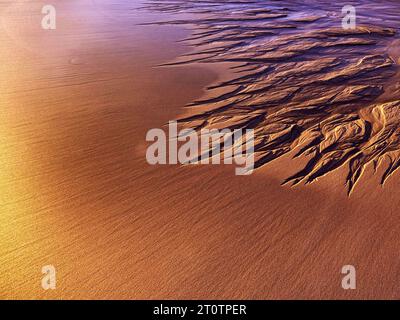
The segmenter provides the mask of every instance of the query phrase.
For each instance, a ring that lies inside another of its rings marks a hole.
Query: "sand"
[[[183,55],[215,46],[189,46],[192,42],[176,42],[193,36],[197,25],[192,22],[208,12],[194,14],[190,4],[179,14],[163,7],[140,10],[143,2],[95,1],[81,5],[74,2],[54,1],[59,17],[57,31],[44,32],[40,27],[42,2],[10,2],[1,4],[1,46],[0,116],[1,162],[0,179],[0,298],[118,299],[191,298],[223,299],[350,298],[399,298],[400,266],[397,256],[400,248],[398,211],[399,195],[396,173],[381,186],[382,178],[392,162],[387,156],[379,160],[382,164],[374,175],[373,161],[362,169],[364,173],[353,189],[345,186],[350,157],[319,175],[312,184],[282,185],[284,180],[302,170],[313,155],[293,160],[299,142],[279,139],[278,147],[286,150],[273,162],[262,161],[252,176],[235,176],[232,166],[148,166],[145,157],[146,148],[145,135],[150,128],[162,128],[169,120],[194,116],[203,121],[237,114],[218,114],[208,100],[228,92],[225,87],[204,91],[243,75],[230,68],[243,62],[233,60],[243,53],[237,52],[200,62],[175,64],[187,60]],[[353,34],[349,48],[361,41],[372,41],[346,53],[346,64],[334,65],[340,48],[329,52],[313,70],[326,62],[331,69],[320,76],[326,81],[339,74],[352,72],[340,80],[341,87],[330,83],[328,91],[313,83],[297,105],[301,109],[318,87],[321,97],[331,93],[358,115],[356,123],[342,129],[354,139],[335,146],[361,148],[356,134],[347,132],[380,118],[373,110],[392,115],[389,133],[397,132],[396,98],[397,61],[396,36],[378,23],[367,35]],[[57,290],[45,292],[41,287],[41,267],[50,264],[57,268]],[[357,290],[344,291],[341,287],[341,267],[348,264],[357,267]],[[250,69],[243,81],[249,103],[259,101],[247,87],[266,84]],[[315,23],[322,10],[320,5],[311,10],[313,18],[297,15],[294,23]],[[362,16],[376,19],[391,1],[384,1],[371,17],[365,9]],[[278,80],[268,94],[279,94],[286,90]],[[265,66],[281,63],[266,52]],[[206,99],[207,105],[184,109],[185,105]],[[291,83],[316,78],[294,74]],[[356,73],[371,68],[378,71],[371,76]],[[286,19],[269,11],[264,18]],[[256,125],[263,130],[272,124],[267,120]],[[270,151],[265,143],[260,145],[263,157]],[[291,121],[302,124],[298,114],[290,115]],[[375,129],[370,141],[385,133]],[[374,59],[360,60],[365,51]],[[350,115],[341,112],[338,123]],[[276,105],[276,112],[294,111],[280,108]],[[305,133],[316,132],[306,125]],[[145,24],[163,21],[179,23]],[[317,171],[309,171],[305,179]],[[386,15],[387,24],[393,21]]]

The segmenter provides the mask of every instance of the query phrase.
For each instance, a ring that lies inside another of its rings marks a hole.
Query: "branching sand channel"
[[[188,0],[160,1],[148,1],[145,9],[176,14],[176,18],[182,16],[182,20],[160,21],[159,24],[180,24],[190,26],[193,32],[190,38],[184,40],[195,48],[194,52],[171,64],[184,64],[194,62],[216,63],[221,62],[236,62],[235,72],[237,77],[209,89],[226,88],[225,93],[203,101],[194,102],[198,112],[192,116],[180,120],[182,124],[199,130],[204,128],[255,129],[256,169],[292,151],[295,157],[308,156],[305,168],[283,181],[294,185],[301,182],[310,183],[342,166],[349,167],[346,182],[350,194],[367,166],[372,165],[376,170],[381,165],[385,166],[381,178],[381,184],[400,167],[400,105],[397,76],[398,70],[396,53],[397,29],[400,19],[400,5],[394,1],[360,1],[358,6],[354,0],[353,4],[357,9],[357,27],[354,31],[341,28],[342,4],[333,4],[329,1],[298,1],[218,0],[210,1]]]

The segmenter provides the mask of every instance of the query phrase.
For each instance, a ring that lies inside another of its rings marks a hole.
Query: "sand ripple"
[[[177,0],[173,1],[148,1],[147,9],[172,13],[183,19],[159,22],[162,24],[179,24],[190,25],[193,30],[191,37],[185,40],[194,47],[196,51],[171,64],[184,64],[194,62],[233,62],[239,65],[235,67],[236,77],[211,89],[225,89],[224,94],[216,94],[210,99],[195,102],[199,112],[180,121],[197,129],[216,127],[234,129],[254,128],[256,137],[256,167],[262,166],[286,154],[293,153],[294,157],[307,156],[308,162],[304,168],[284,181],[294,185],[301,182],[310,183],[322,176],[342,166],[348,166],[347,184],[349,195],[367,166],[372,165],[377,169],[380,164],[385,163],[385,169],[381,171],[381,184],[400,167],[400,104],[397,88],[397,63],[395,55],[389,55],[389,49],[396,38],[396,30],[365,16],[361,16],[361,24],[354,30],[345,30],[341,28],[340,6],[334,8],[323,1],[316,1],[312,4],[301,5],[292,1],[200,1]],[[371,2],[370,7],[380,19],[385,6]]]

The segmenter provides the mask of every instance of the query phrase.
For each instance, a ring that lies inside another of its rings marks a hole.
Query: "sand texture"
[[[400,167],[400,144],[398,92],[379,101],[386,88],[394,84],[390,79],[397,74],[396,55],[390,55],[389,50],[396,32],[388,22],[386,28],[382,23],[361,25],[354,30],[346,30],[338,26],[342,20],[335,18],[335,7],[323,1],[316,1],[317,8],[297,2],[280,1],[267,8],[264,1],[214,1],[210,2],[194,1],[151,1],[148,9],[164,12],[184,12],[197,13],[192,19],[168,21],[163,23],[191,25],[194,31],[185,41],[196,47],[195,51],[177,63],[204,62],[238,62],[238,76],[231,80],[218,84],[212,88],[229,87],[229,91],[206,100],[197,101],[194,106],[208,105],[208,110],[182,120],[197,129],[208,128],[255,129],[256,141],[256,167],[262,166],[296,149],[295,157],[306,155],[309,159],[304,168],[286,179],[284,183],[297,184],[301,182],[310,183],[322,176],[342,166],[348,167],[346,181],[349,195],[367,166],[371,165],[376,169],[387,159],[386,169],[381,174],[381,185]]]
[[[400,299],[400,196],[398,167],[400,154],[398,73],[400,8],[398,1],[351,1],[358,9],[358,29],[346,31],[341,30],[342,3],[318,0],[300,1],[217,0],[131,1],[124,0],[50,1],[57,9],[57,30],[45,32],[40,26],[43,1],[0,1],[0,167],[0,298],[49,299]],[[148,165],[146,134],[151,128],[163,128],[173,119],[180,119],[181,127],[208,128],[255,128],[257,169],[250,176],[236,176],[232,165]],[[351,264],[357,268],[357,290],[342,290],[342,266]],[[53,265],[57,271],[57,289],[45,291],[41,288],[42,266]]]

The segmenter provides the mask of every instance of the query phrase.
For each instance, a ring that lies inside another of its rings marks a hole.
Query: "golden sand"
[[[369,146],[396,132],[396,80],[395,36],[386,27],[372,24],[346,38],[337,29],[307,30],[316,41],[304,39],[304,45],[284,45],[290,35],[282,31],[287,23],[285,13],[248,11],[249,19],[258,24],[257,15],[262,14],[264,25],[272,17],[279,20],[278,29],[264,27],[244,33],[217,27],[221,22],[220,14],[193,7],[196,1],[173,1],[184,5],[147,7],[155,2],[93,1],[82,6],[70,1],[53,1],[59,13],[57,32],[40,30],[41,2],[8,1],[1,4],[0,138],[2,149],[0,153],[0,298],[112,298],[194,298],[215,299],[258,298],[399,298],[400,264],[398,259],[400,223],[398,208],[400,193],[396,174],[381,187],[380,183],[388,168],[395,168],[397,158],[384,157],[374,176],[374,160],[384,154],[368,154]],[[266,135],[260,141],[260,166],[252,176],[235,176],[230,166],[148,166],[145,157],[145,133],[152,128],[160,128],[172,119],[195,117],[197,122],[223,121],[244,124],[236,118],[242,109],[250,116],[247,123]],[[236,47],[208,54],[191,64],[157,67],[162,64],[175,64],[199,56],[195,50],[215,50],[215,45],[208,46],[203,41],[215,37],[233,37],[231,45],[237,43],[235,37],[264,37],[272,33],[276,53],[263,51],[262,60],[244,73],[229,68],[256,58],[254,52]],[[348,149],[366,154],[356,165],[372,160],[349,198],[344,184],[349,173],[348,165],[356,153],[345,154]],[[324,138],[325,142],[310,144],[307,157],[292,160],[302,138],[292,134],[295,126],[311,138]],[[341,267],[348,264],[357,267],[357,290],[347,292],[341,288]],[[51,264],[57,269],[57,290],[44,291],[41,287],[42,266]],[[305,107],[314,108],[319,102],[331,110],[339,105],[342,111],[323,118],[318,112],[315,119],[298,113]],[[314,7],[310,16],[296,15],[291,24],[316,23],[323,10]],[[292,176],[292,181],[320,178],[314,184],[281,187],[283,179]],[[308,56],[312,46],[326,46],[327,54],[318,56],[318,64]],[[318,148],[326,153],[311,167],[308,163]],[[231,111],[214,109],[231,100],[236,102]],[[207,105],[182,109],[195,101],[206,101]],[[293,84],[304,88],[294,101]],[[270,114],[256,106],[262,103],[271,105]],[[391,24],[395,16],[393,8],[386,17],[386,23]],[[309,59],[289,62],[292,54]],[[272,148],[279,160],[268,162]],[[213,27],[203,18],[208,15],[214,18]],[[137,25],[162,21],[176,22],[153,25]],[[204,30],[198,30],[192,19],[197,19]],[[395,148],[397,141],[395,135],[388,139]],[[270,86],[264,98],[256,95]],[[228,99],[213,100],[228,92]],[[283,114],[292,123],[281,123]],[[200,40],[196,49],[187,46]],[[326,125],[316,130],[318,120]],[[229,89],[240,87],[234,96]],[[386,1],[373,13],[378,15]],[[252,121],[263,113],[262,121]],[[239,92],[242,105],[236,105]],[[272,65],[278,72],[267,72]],[[190,37],[190,42],[175,42]],[[368,132],[368,142],[361,139]],[[283,107],[275,102],[285,100]],[[210,86],[217,89],[204,92]],[[233,21],[222,21],[225,26]]]

